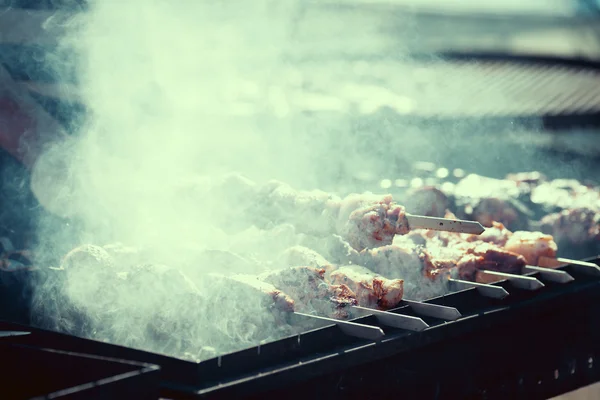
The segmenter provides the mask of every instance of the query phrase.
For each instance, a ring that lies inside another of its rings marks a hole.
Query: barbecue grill
[[[576,262],[554,269],[532,269],[521,276],[505,275],[496,283],[484,284],[456,281],[451,282],[453,293],[423,302],[406,301],[388,312],[367,311],[359,318],[345,322],[297,314],[289,314],[290,323],[306,328],[301,334],[197,363],[7,322],[0,323],[1,331],[30,332],[25,335],[13,335],[0,338],[0,342],[129,360],[160,366],[161,395],[168,398],[302,398],[377,398],[399,394],[404,398],[434,399],[455,398],[511,398],[544,399],[600,381],[600,370],[597,359],[600,355],[600,322],[595,311],[600,301],[600,257],[581,262]]]
[[[0,380],[2,391],[2,398],[11,399],[31,398],[41,396],[46,396],[57,399],[125,399],[133,396],[137,399],[156,399],[158,395],[158,387],[156,378],[159,368],[154,365],[148,365],[47,349],[4,343],[0,342],[1,361],[10,367],[4,368]],[[0,337],[13,337],[28,333],[24,332],[4,332],[0,333]]]
[[[479,271],[476,282],[447,278],[447,295],[422,301],[404,300],[388,312],[352,306],[353,319],[341,320],[295,312],[284,314],[295,335],[199,362],[195,362],[133,348],[39,328],[37,322],[47,315],[33,315],[31,304],[34,290],[41,281],[60,272],[56,269],[34,266],[25,258],[4,259],[0,269],[0,358],[11,370],[0,378],[0,397],[21,398],[44,396],[55,398],[156,398],[187,399],[342,398],[489,399],[522,398],[545,399],[600,381],[600,324],[595,311],[600,302],[600,256],[582,261],[558,259],[559,266],[525,266],[521,276],[492,271]],[[426,55],[411,54],[410,60],[395,59],[399,44],[393,41],[374,46],[345,38],[341,55],[324,49],[333,35],[320,43],[309,35],[308,52],[299,38],[295,48],[302,55],[288,54],[289,60],[309,72],[302,91],[315,96],[331,96],[351,103],[348,130],[388,135],[388,125],[414,127],[423,143],[433,143],[457,124],[466,126],[447,151],[406,141],[402,147],[377,148],[377,155],[405,172],[403,176],[382,176],[396,171],[386,163],[384,171],[367,171],[359,164],[353,188],[334,188],[343,191],[388,189],[404,194],[413,178],[429,186],[452,181],[453,177],[435,179],[433,172],[436,167],[458,171],[456,181],[465,175],[463,168],[499,178],[516,170],[542,170],[552,177],[555,159],[538,157],[538,150],[527,150],[521,141],[501,140],[503,132],[513,133],[515,122],[538,147],[574,148],[572,129],[598,128],[600,120],[600,97],[596,94],[600,73],[599,62],[552,57],[499,54],[463,47],[441,51],[435,43],[407,44]],[[13,0],[13,8],[0,15],[10,33],[0,38],[0,82],[6,91],[0,94],[0,159],[4,171],[13,170],[26,177],[44,146],[76,132],[87,111],[71,78],[54,76],[46,61],[56,55],[53,34],[61,35],[61,24],[50,24],[56,11],[50,2]],[[30,247],[31,213],[43,213],[36,200],[26,199],[22,188],[2,181],[0,230],[22,249]],[[337,92],[346,78],[351,83],[355,71],[359,76],[366,59],[375,61],[385,96],[367,84],[359,87],[359,102]],[[585,156],[567,174],[591,179],[598,164],[598,148],[585,141]],[[293,126],[312,126],[310,116],[331,111],[299,102],[300,114],[289,117]],[[384,10],[385,18],[369,14],[386,34],[398,35],[398,18]],[[417,152],[429,166],[421,171],[400,167]],[[417,70],[414,87],[397,79]],[[580,257],[581,249],[561,248],[562,256]],[[472,149],[487,149],[491,139],[498,154],[480,154]],[[0,237],[0,253],[12,253],[4,244]],[[339,74],[339,61],[350,75]],[[75,12],[81,2],[68,2]],[[567,136],[570,146],[560,142]],[[422,88],[418,81],[430,83]]]

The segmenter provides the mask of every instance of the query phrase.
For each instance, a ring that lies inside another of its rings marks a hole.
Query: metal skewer
[[[455,288],[459,289],[472,288],[476,288],[479,293],[483,296],[498,299],[502,299],[509,295],[509,294],[503,287],[461,280],[451,278],[449,281]]]
[[[422,331],[430,326],[421,319],[421,318],[388,312],[357,306],[351,308],[360,315],[363,316],[368,316],[373,315],[381,325],[413,331]]]
[[[556,269],[534,266],[526,265],[523,269],[523,273],[538,273],[542,278],[552,282],[561,283],[567,283],[572,281],[575,279],[565,271]]]
[[[307,314],[297,312],[293,312],[292,316],[298,316],[320,322],[321,326],[336,325],[347,335],[370,340],[381,340],[385,335],[382,329],[378,327],[341,320]]]
[[[403,298],[402,302],[410,306],[414,312],[420,315],[431,317],[448,321],[454,321],[462,316],[460,312],[456,308],[438,305],[436,304],[426,303],[404,299]]]
[[[540,267],[553,268],[559,268],[565,266],[570,266],[579,272],[584,273],[589,275],[600,276],[600,268],[596,264],[584,261],[575,260],[564,258],[554,258],[542,256],[538,259],[538,264]]]
[[[537,279],[533,277],[519,275],[487,270],[481,270],[480,273],[495,276],[499,278],[508,280],[512,285],[520,289],[527,290],[537,290],[545,286],[542,282]]]
[[[484,232],[485,229],[479,222],[463,220],[431,217],[411,215],[406,214],[406,217],[409,223],[410,229],[428,229],[432,230],[456,232],[478,235]]]
[[[21,336],[29,335],[30,333],[31,332],[21,331],[0,331],[0,338],[4,337]]]

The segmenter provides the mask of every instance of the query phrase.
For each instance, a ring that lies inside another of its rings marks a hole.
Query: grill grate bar
[[[21,331],[15,331],[11,330],[11,331],[4,330],[0,330],[0,338],[5,337],[20,336],[25,335],[29,335],[30,333],[31,332]]]
[[[477,289],[478,293],[486,297],[497,299],[503,299],[509,295],[508,291],[502,287],[493,285],[461,280],[449,278],[449,282],[459,290],[464,289],[473,288]]]

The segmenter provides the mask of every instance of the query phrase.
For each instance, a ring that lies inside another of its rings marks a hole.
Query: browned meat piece
[[[402,299],[404,290],[403,287],[404,281],[401,279],[388,279],[374,273],[367,268],[355,265],[339,267],[328,276],[332,283],[340,285],[345,284],[356,294],[358,302],[360,306],[385,310],[393,308],[399,304]]]
[[[463,245],[457,245],[457,248],[463,251],[467,254],[473,255],[481,258],[481,263],[476,267],[479,269],[486,269],[500,272],[513,273],[520,273],[522,269],[526,264],[526,260],[522,255],[511,252],[501,248],[491,243],[479,242],[475,242],[471,243],[466,243]]]
[[[451,208],[451,201],[447,195],[437,188],[430,186],[422,187],[409,192],[406,197],[405,204],[407,211],[413,214],[434,217],[444,217],[447,209]]]
[[[559,245],[565,245],[565,247],[571,245],[583,245],[595,242],[600,240],[600,213],[588,208],[578,208],[576,209],[565,210],[561,212],[548,215],[541,220],[540,227],[543,232],[551,234]]]
[[[346,285],[342,284],[340,285],[328,285],[326,292],[329,297],[329,300],[333,306],[333,313],[331,314],[332,318],[341,319],[349,319],[355,317],[350,308],[352,306],[358,305],[356,294]]]
[[[556,257],[557,249],[557,245],[554,241],[552,236],[540,232],[520,231],[516,231],[510,236],[503,247],[510,252],[522,255],[529,265],[538,265],[539,257]]]
[[[372,201],[367,201],[350,198],[345,199],[340,214],[340,220],[345,222],[339,231],[352,247],[358,251],[369,248],[374,248],[391,244],[395,235],[402,235],[408,233],[409,226],[404,207],[393,202],[392,197],[388,195],[378,200]],[[351,209],[346,220],[344,217],[348,209],[348,203],[353,203],[359,206]]]
[[[332,194],[320,191],[296,191],[289,186],[277,181],[273,181],[262,187],[256,199],[256,211],[254,215],[259,226],[268,226],[274,223],[292,223],[301,232],[318,235],[340,234],[353,248],[359,251],[368,248],[391,244],[394,236],[407,233],[409,225],[405,215],[404,207],[394,202],[391,195],[378,196],[369,193],[348,195],[343,200]]]
[[[536,231],[520,231],[512,232],[505,228],[503,224],[497,222],[493,222],[491,227],[487,229],[482,235],[465,237],[466,241],[471,243],[484,242],[493,244],[509,252],[522,255],[529,265],[536,265],[540,256],[552,257],[556,257],[557,246],[552,236]]]
[[[437,279],[441,276],[454,276],[462,279],[473,280],[478,269],[487,269],[504,272],[519,272],[525,263],[525,257],[496,245],[495,241],[501,242],[513,235],[501,225],[496,223],[492,231],[479,237],[449,232],[441,232],[421,230],[416,230],[402,238],[419,235],[423,239],[423,249],[419,251],[425,276],[431,279]],[[529,244],[522,244],[518,247],[515,240],[513,250],[518,248],[522,251],[531,256],[544,253],[543,244],[537,244],[537,236],[527,233],[518,235]]]
[[[401,245],[388,245],[372,249],[368,249],[361,252],[358,259],[358,264],[363,265],[375,273],[390,279],[402,279],[405,271],[420,271],[422,267],[422,263],[421,254],[417,246],[413,244],[408,243]]]
[[[471,174],[460,181],[453,190],[457,209],[456,212],[459,217],[464,219],[475,220],[487,227],[491,227],[493,222],[500,222],[511,230],[528,229],[528,218],[531,213],[519,199],[529,190],[519,185],[515,181],[494,179]]]
[[[501,223],[493,221],[490,228],[489,226],[481,235],[472,235],[465,238],[468,242],[481,241],[493,243],[501,247],[503,247],[509,239],[513,232],[510,231]]]
[[[460,269],[457,268],[459,259],[465,255],[461,254],[450,254],[446,251],[440,249],[437,251],[434,249],[430,250],[424,249],[422,251],[423,272],[426,277],[432,280],[436,280],[442,277],[459,277],[462,279],[468,278],[469,273],[464,268],[465,273],[460,275]]]
[[[350,306],[357,305],[356,295],[345,285],[331,285],[325,281],[325,269],[320,269],[312,267],[292,267],[267,273],[266,273],[257,278],[274,286],[287,293],[294,299],[297,310],[302,312],[311,313],[315,312],[319,315],[340,319],[345,319],[350,317]]]
[[[431,279],[437,279],[442,276],[449,277],[456,277],[466,280],[475,280],[477,271],[480,270],[489,270],[510,273],[520,273],[526,262],[523,256],[502,249],[490,243],[477,242],[473,243],[466,243],[459,245],[449,251],[446,249],[437,252],[430,247],[424,251],[424,267],[425,275]]]
[[[404,280],[403,287],[404,297],[415,300],[421,300],[441,295],[446,292],[445,284],[443,280],[436,280],[430,279],[427,275],[427,250],[421,245],[417,244],[405,235],[398,237],[394,244],[380,247],[375,249],[364,250],[356,260],[351,260],[356,264],[364,266],[375,273],[390,279],[399,279]]]
[[[456,278],[466,280],[474,281],[478,270],[483,269],[494,269],[494,265],[490,265],[486,264],[485,257],[481,255],[469,253],[456,252],[454,259],[447,253],[433,255],[427,249],[424,253],[424,270],[427,277],[432,280],[438,280],[444,278]]]
[[[459,214],[462,218],[467,219],[475,220],[479,222],[485,227],[491,227],[494,222],[499,222],[514,229],[521,229],[527,227],[527,219],[514,205],[512,201],[493,197],[480,199],[468,199],[469,201],[462,209]]]

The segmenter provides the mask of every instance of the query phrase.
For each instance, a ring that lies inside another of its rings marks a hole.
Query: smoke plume
[[[351,26],[325,12],[321,18],[302,0],[240,0],[172,2],[161,0],[96,1],[92,1],[86,11],[68,20],[67,30],[51,66],[65,74],[75,72],[78,93],[88,112],[71,139],[48,150],[33,169],[34,191],[45,207],[69,221],[57,223],[56,218],[40,220],[38,258],[59,268],[64,252],[81,244],[114,245],[104,248],[92,248],[92,259],[72,253],[59,277],[40,285],[36,305],[55,317],[50,327],[78,332],[99,339],[179,356],[190,351],[196,360],[289,333],[261,300],[216,283],[211,273],[259,273],[269,266],[269,256],[307,241],[287,225],[260,230],[243,211],[247,193],[253,190],[252,182],[280,179],[298,188],[346,189],[362,172],[393,173],[421,157],[455,160],[448,150],[468,145],[457,142],[453,131],[442,139],[415,126],[399,125],[393,117],[358,125],[351,117],[370,114],[384,105],[403,115],[417,107],[405,93],[420,89],[416,69],[394,71],[403,77],[400,88],[385,88],[378,82],[383,74],[388,74],[392,64],[382,63],[378,69],[365,62],[329,62],[324,69],[319,59],[363,47],[375,52],[389,49],[388,39],[376,35],[383,28],[374,16],[339,9]],[[407,21],[394,17],[396,31]],[[349,30],[360,40],[343,40]],[[227,173],[238,170],[251,181]],[[395,58],[404,58],[404,50],[395,49]],[[491,156],[472,153],[466,160]],[[180,332],[175,341],[170,333]]]
[[[224,263],[234,268],[227,252],[234,243],[242,253],[252,247],[275,252],[295,239],[267,233],[262,240],[232,240],[228,234],[239,193],[236,183],[215,193],[210,188],[224,172],[239,171],[255,180],[307,176],[302,166],[309,151],[302,139],[294,140],[283,118],[291,113],[284,94],[290,79],[284,60],[290,38],[290,22],[299,9],[298,1],[277,2],[266,0],[175,3],[161,0],[133,2],[92,1],[87,11],[71,19],[58,52],[68,56],[68,65],[55,56],[54,69],[75,71],[79,95],[89,114],[70,141],[58,143],[43,155],[33,172],[35,193],[48,209],[74,222],[57,225],[56,219],[40,221],[40,261],[58,264],[68,247],[88,243],[103,245],[120,241],[135,249],[115,246],[100,257],[102,261],[76,258],[69,263],[86,268],[66,268],[60,282],[47,282],[39,289],[37,307],[57,307],[49,314],[60,314],[50,327],[60,329],[86,326],[95,338],[180,355],[183,348],[196,349],[195,358],[214,354],[197,350],[209,348],[219,352],[246,346],[259,339],[267,339],[278,332],[271,313],[250,297],[227,295],[230,301],[220,301],[219,289],[211,288],[209,272],[222,272]],[[202,287],[204,300],[198,304],[188,301],[186,286],[190,292]],[[164,337],[174,329],[190,343],[168,343]],[[171,268],[164,272],[163,264],[185,271],[197,281],[192,285]],[[250,261],[243,265],[246,273],[258,272],[262,267]],[[63,326],[75,311],[85,321]],[[162,326],[160,321],[181,321],[183,327]],[[134,274],[134,279],[121,278],[127,273]],[[253,332],[267,328],[273,332]]]

